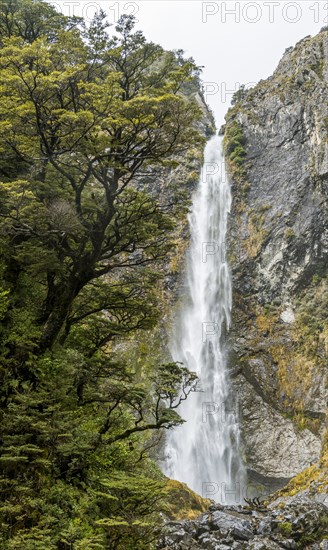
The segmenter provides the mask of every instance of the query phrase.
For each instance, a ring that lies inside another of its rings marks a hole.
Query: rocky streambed
[[[225,506],[218,504],[212,504],[207,511],[194,520],[176,521],[170,521],[165,525],[162,536],[157,546],[157,550],[196,550],[200,549],[213,550],[263,550],[296,549],[328,550],[328,494],[313,492],[309,489],[290,497],[278,498],[271,503],[248,506]]]

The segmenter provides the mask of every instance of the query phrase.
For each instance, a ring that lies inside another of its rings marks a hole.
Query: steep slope
[[[248,91],[241,91],[236,97],[236,104],[228,112],[225,130],[225,148],[232,179],[233,205],[230,227],[230,261],[233,272],[234,298],[231,364],[235,390],[238,395],[245,456],[251,479],[271,489],[281,486],[290,478],[319,459],[326,426],[328,335],[328,109],[328,31],[326,27],[315,37],[307,37],[286,51],[273,76]]]

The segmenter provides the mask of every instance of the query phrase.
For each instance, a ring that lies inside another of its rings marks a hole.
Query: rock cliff
[[[232,180],[233,205],[229,231],[229,247],[234,289],[233,328],[230,334],[230,359],[234,390],[238,397],[244,452],[250,479],[271,490],[284,485],[286,481],[319,459],[326,427],[328,338],[328,79],[328,31],[326,27],[316,37],[307,37],[286,51],[273,76],[247,91],[241,90],[236,96],[234,105],[227,114],[225,129],[225,149]]]

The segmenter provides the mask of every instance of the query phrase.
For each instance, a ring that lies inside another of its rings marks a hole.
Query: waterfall
[[[224,503],[242,503],[241,493],[243,489],[244,471],[239,451],[238,407],[233,403],[227,368],[227,351],[225,347],[225,334],[229,330],[232,296],[230,271],[227,263],[225,242],[228,216],[231,204],[231,196],[229,184],[224,168],[221,137],[213,136],[206,145],[204,163],[198,187],[193,198],[193,204],[189,219],[191,242],[187,258],[184,299],[172,334],[170,346],[173,360],[180,361],[197,373],[200,380],[200,391],[192,394],[180,406],[179,413],[186,422],[172,431],[167,438],[165,472],[168,476],[183,482],[203,496]]]

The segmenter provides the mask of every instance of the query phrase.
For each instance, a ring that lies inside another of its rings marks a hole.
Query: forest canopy
[[[141,186],[145,174],[149,175],[155,167],[170,169],[189,148],[202,146],[203,138],[196,127],[202,113],[190,89],[197,88],[199,71],[192,60],[184,60],[180,52],[168,52],[146,40],[129,15],[121,17],[114,32],[109,32],[104,13],[98,11],[89,27],[79,18],[60,15],[51,5],[40,0],[9,0],[0,6],[0,311],[1,441],[0,472],[0,545],[4,550],[99,549],[151,549],[165,496],[163,478],[148,452],[156,443],[159,433],[182,422],[175,408],[196,386],[196,376],[179,363],[162,364],[149,356],[137,370],[125,353],[114,352],[115,341],[132,338],[136,332],[154,328],[160,315],[157,292],[164,274],[160,266],[173,245],[174,216],[183,206],[181,199],[167,204]]]

